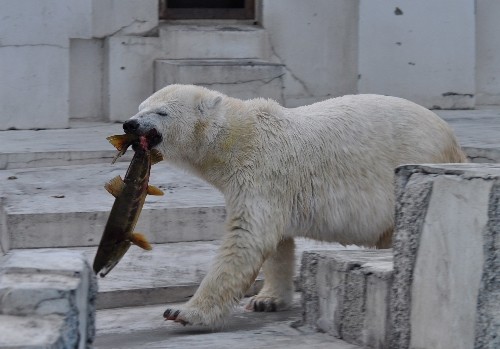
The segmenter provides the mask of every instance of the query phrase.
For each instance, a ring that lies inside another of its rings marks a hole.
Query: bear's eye
[[[166,117],[168,116],[168,113],[164,111],[158,111],[155,113],[161,116]]]

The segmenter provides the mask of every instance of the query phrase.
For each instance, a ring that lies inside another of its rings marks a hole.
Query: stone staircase
[[[13,131],[0,132],[0,246],[3,253],[18,249],[39,249],[74,250],[83,252],[91,263],[104,227],[113,199],[102,187],[105,182],[118,174],[124,173],[132,154],[128,154],[115,165],[108,164],[115,152],[105,139],[108,135],[122,133],[120,124],[77,123],[67,130]],[[178,343],[202,348],[211,346],[186,338],[195,333],[206,333],[201,328],[182,330],[169,325],[165,328],[161,317],[164,304],[184,301],[192,295],[208,269],[222,236],[225,211],[222,195],[200,180],[175,169],[162,162],[153,167],[151,183],[160,186],[165,192],[165,197],[148,197],[137,228],[147,236],[154,245],[153,251],[147,252],[133,246],[115,269],[105,278],[99,280],[99,293],[97,299],[97,347],[119,347],[128,338],[125,332],[142,333],[143,342],[128,346],[139,348],[151,339],[150,335],[156,336],[158,347],[164,347],[165,336],[173,335]],[[266,333],[271,343],[273,330],[288,333],[294,340],[280,342],[281,347],[313,343],[315,348],[356,348],[330,337],[317,334],[305,334],[289,327],[290,322],[300,317],[299,303],[290,313],[274,314],[253,314],[237,312],[231,319],[240,325],[230,326],[220,338],[226,338],[228,347],[237,343],[250,348],[259,332]],[[441,115],[452,125],[469,155],[486,154],[481,161],[500,162],[500,145],[497,137],[500,132],[500,114],[498,108],[474,111],[441,111]],[[324,244],[298,239],[297,266],[303,251],[346,249],[336,244]],[[255,294],[263,280],[260,276],[255,284],[247,294]],[[336,324],[325,318],[319,324],[327,329]],[[121,321],[118,330],[105,321]],[[377,300],[384,295],[373,294],[373,304],[380,306]],[[144,322],[136,327],[137,316],[144,317]],[[157,324],[145,324],[154,315]],[[217,338],[217,334],[210,333],[209,343]],[[297,290],[303,286],[297,282]],[[328,342],[339,346],[328,346]]]
[[[103,188],[104,183],[115,176],[124,174],[131,158],[131,151],[113,165],[109,163],[116,152],[104,138],[109,135],[122,133],[121,124],[83,123],[74,123],[73,128],[66,130],[6,131],[0,133],[0,140],[3,146],[0,152],[0,238],[1,255],[10,252],[35,250],[39,253],[57,254],[61,251],[83,252],[89,263],[92,262],[114,199]],[[158,310],[169,303],[184,302],[193,294],[206,273],[217,250],[223,231],[225,215],[224,201],[221,194],[202,181],[161,162],[153,167],[151,181],[165,191],[164,197],[148,197],[136,229],[143,232],[153,244],[153,250],[147,252],[133,246],[115,269],[105,278],[98,279],[99,291],[96,302],[98,323],[104,324],[100,314],[106,318],[121,314],[128,319],[120,325],[134,332],[134,321],[126,315]],[[297,257],[304,251],[310,249],[341,249],[340,245],[300,240],[297,244]],[[289,323],[301,316],[298,304],[291,313],[281,313],[277,328],[287,328],[298,337],[302,332],[290,328]],[[324,348],[333,339],[329,336],[307,336],[307,341]],[[106,333],[106,348],[111,339],[124,340],[119,333],[104,331],[97,327],[97,342]],[[241,313],[237,316],[241,328],[232,327],[241,336],[245,336],[247,313]],[[270,324],[273,316],[264,313],[262,326],[267,326],[271,332],[275,330]],[[263,283],[260,277],[248,291],[248,295],[254,295]],[[155,314],[156,329],[165,328],[160,311]],[[355,347],[339,341],[339,349]],[[251,329],[256,332],[258,318],[254,318]],[[297,259],[297,280],[298,276],[300,258]],[[248,336],[248,348],[254,341]],[[189,336],[192,332],[187,331],[181,337]],[[176,325],[168,328],[175,331]]]
[[[167,85],[176,83],[201,85],[218,90],[232,97],[246,99],[258,97],[271,98],[283,103],[283,83],[285,68],[273,55],[267,32],[262,27],[240,24],[175,25],[170,23],[159,25],[158,36],[112,36],[107,39],[105,48],[107,67],[104,72],[105,87],[107,95],[105,113],[109,121],[124,121],[134,114],[139,104],[155,91]]]
[[[267,32],[263,28],[247,25],[169,25],[160,26],[159,35],[163,51],[162,58],[155,61],[155,88],[159,89],[169,84],[179,83],[200,85],[220,91],[234,97],[245,99],[254,98],[258,96],[274,99],[279,102],[283,101],[282,91],[284,70],[282,64],[269,61],[271,54],[271,48]]]

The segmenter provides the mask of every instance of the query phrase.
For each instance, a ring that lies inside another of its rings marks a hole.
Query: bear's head
[[[156,139],[150,139],[150,144],[160,150],[166,159],[175,162],[197,161],[193,158],[203,154],[203,147],[207,146],[216,136],[218,132],[218,119],[223,117],[221,105],[224,95],[220,93],[202,87],[191,85],[170,85],[153,94],[139,105],[139,112],[123,124],[124,132],[140,135],[154,135]]]

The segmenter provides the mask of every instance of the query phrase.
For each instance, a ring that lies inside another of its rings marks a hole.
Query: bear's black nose
[[[123,123],[123,128],[126,134],[127,133],[134,133],[138,130],[139,126],[139,123],[135,120],[129,120]]]

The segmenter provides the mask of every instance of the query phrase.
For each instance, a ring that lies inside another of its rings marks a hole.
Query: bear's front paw
[[[275,297],[266,297],[257,295],[250,298],[250,299],[245,308],[246,309],[251,311],[262,312],[271,312],[280,311],[288,308],[287,304]]]

